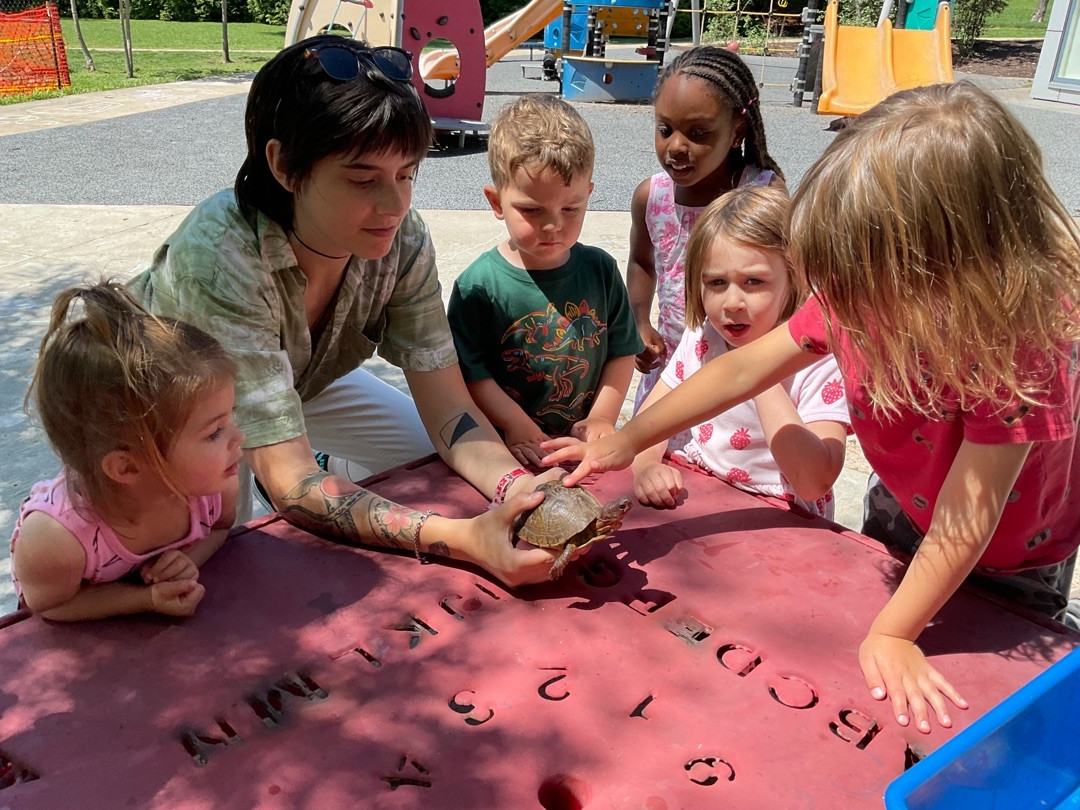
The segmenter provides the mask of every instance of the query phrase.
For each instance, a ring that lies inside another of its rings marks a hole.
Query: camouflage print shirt
[[[241,213],[231,190],[220,193],[198,204],[154,256],[151,266],[129,284],[132,291],[153,313],[189,321],[216,337],[237,361],[235,421],[245,434],[245,447],[258,447],[295,438],[305,432],[301,405],[372,356],[376,349],[389,362],[410,371],[438,370],[458,362],[442,301],[432,242],[425,224],[417,212],[409,210],[387,256],[377,260],[351,259],[326,325],[314,346],[307,324],[304,301],[305,280],[281,226],[259,213],[254,227]]]

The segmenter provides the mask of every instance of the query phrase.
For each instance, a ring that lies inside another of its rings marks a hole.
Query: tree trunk
[[[1031,20],[1033,22],[1044,22],[1048,4],[1048,0],[1037,0],[1037,1]]]
[[[80,19],[78,15],[76,4],[76,0],[70,0],[71,11],[73,23],[76,34],[84,59],[86,71],[91,72],[95,71],[95,65],[91,54],[88,48],[81,30]]]
[[[221,0],[222,37],[223,53],[223,63],[231,63],[229,52],[228,31],[228,0]]]
[[[130,0],[119,0],[119,10],[126,69],[128,78],[134,78],[133,58],[130,21],[131,13]]]

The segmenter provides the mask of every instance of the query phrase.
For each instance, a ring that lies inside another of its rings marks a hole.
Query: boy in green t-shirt
[[[594,145],[587,124],[570,105],[551,94],[528,94],[500,111],[491,129],[488,153],[493,184],[483,189],[496,217],[507,224],[508,240],[476,259],[454,283],[448,314],[464,378],[475,402],[503,435],[510,452],[523,464],[538,464],[544,455],[538,444],[553,435],[571,435],[586,441],[612,433],[632,376],[636,356],[643,348],[615,259],[601,249],[577,244],[592,184]]]

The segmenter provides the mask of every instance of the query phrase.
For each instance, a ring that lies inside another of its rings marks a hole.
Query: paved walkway
[[[34,481],[55,474],[57,465],[37,428],[29,424],[21,409],[27,381],[53,296],[64,287],[103,275],[125,280],[135,274],[188,211],[188,205],[52,205],[0,204],[0,341],[5,353],[0,369],[0,448],[6,461],[0,476],[0,535],[8,536],[20,502]],[[133,88],[0,107],[0,138],[157,111],[171,107],[247,93],[248,80],[229,78]],[[424,211],[437,251],[444,295],[449,293],[453,280],[473,258],[505,237],[503,226],[487,211],[439,210]],[[581,240],[604,248],[616,257],[625,271],[629,214],[625,211],[593,211],[588,214]],[[849,445],[848,463],[836,488],[839,523],[857,529],[868,468],[853,440]],[[0,614],[14,607],[5,543],[0,554]],[[1056,132],[1076,131],[1076,111],[1039,103],[1059,121]],[[399,371],[376,361],[364,366],[404,388]],[[825,121],[789,107],[782,113],[800,116],[819,139]],[[1027,104],[1014,84],[1001,90],[1023,106]],[[591,105],[601,108],[596,114],[611,117],[620,114],[612,105]],[[602,137],[620,137],[617,132],[598,133],[598,144]],[[638,107],[623,108],[638,117],[644,112]],[[1080,182],[1080,171],[1075,178],[1069,170],[1070,183]],[[598,187],[604,182],[598,165]]]

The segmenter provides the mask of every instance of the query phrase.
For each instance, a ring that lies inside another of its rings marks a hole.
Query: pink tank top
[[[65,476],[62,472],[56,479],[37,482],[20,507],[20,513],[11,540],[10,549],[14,551],[25,516],[36,511],[43,512],[56,520],[73,535],[84,548],[87,557],[82,579],[94,584],[114,581],[168,550],[184,547],[207,537],[221,513],[221,494],[188,498],[191,518],[189,531],[184,538],[146,554],[135,554],[124,546],[113,530],[83,504],[77,510],[68,492]],[[21,588],[15,579],[16,592],[21,597]]]

